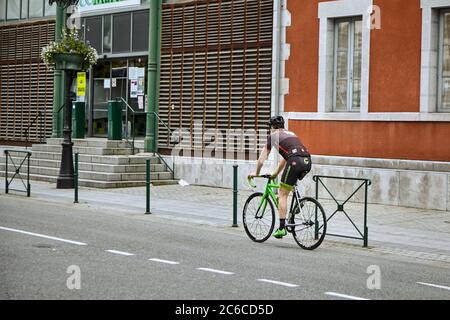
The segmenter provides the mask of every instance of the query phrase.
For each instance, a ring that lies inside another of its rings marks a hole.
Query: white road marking
[[[0,230],[2,230],[14,232],[28,235],[43,238],[58,241],[81,246],[85,246],[88,244],[80,242],[71,240],[64,239],[56,237],[49,236],[26,231],[10,228],[0,226]]]
[[[107,252],[120,255],[127,256],[134,256],[134,254],[126,252],[114,250],[106,250],[106,252]]]
[[[219,270],[207,268],[196,268],[199,270],[215,273],[223,274],[228,275],[233,275],[234,273],[226,271]]]
[[[369,300],[369,299],[358,297],[348,295],[332,292],[325,292],[326,295],[338,297],[346,299],[355,300]]]
[[[264,279],[258,279],[258,281],[263,282],[279,285],[287,287],[291,287],[292,288],[297,287],[300,285],[293,284],[282,282],[272,280]]]
[[[450,287],[439,285],[427,283],[419,282],[416,283],[419,284],[426,286],[437,288],[441,289],[448,290],[450,291]]]
[[[157,262],[168,264],[174,265],[178,265],[180,263],[178,262],[166,260],[156,258],[152,258],[147,260]]]

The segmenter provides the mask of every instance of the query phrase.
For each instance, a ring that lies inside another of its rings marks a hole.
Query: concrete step
[[[132,155],[132,148],[109,148],[89,147],[73,146],[73,152],[76,153],[90,155]],[[32,151],[45,152],[61,153],[62,149],[61,145],[47,145],[44,144],[40,145],[32,145]]]
[[[120,140],[114,141],[103,138],[87,138],[85,139],[72,139],[74,146],[81,147],[85,147],[104,148],[108,149],[113,148],[131,148],[131,142],[129,143],[125,140]],[[60,138],[50,138],[46,140],[47,145],[55,145],[60,146],[64,139]],[[136,148],[136,143],[135,146]]]
[[[123,188],[138,187],[142,187],[146,185],[146,181],[99,181],[84,179],[79,179],[79,186],[85,187],[105,189],[112,188]],[[42,181],[52,183],[56,183],[58,177],[49,176],[34,174],[30,174],[30,180],[38,181]],[[153,186],[168,185],[174,185],[179,182],[176,180],[156,180],[151,182]],[[0,177],[4,177],[4,172],[0,170]],[[33,194],[33,186],[31,182],[31,194]]]
[[[112,173],[108,172],[99,172],[87,171],[79,170],[79,179],[86,179],[98,181],[145,181],[146,177],[145,171],[143,172]],[[47,167],[40,167],[30,166],[30,175],[37,175],[55,177],[59,176],[59,167],[55,167],[51,168]],[[173,179],[171,172],[167,172],[163,170],[161,171],[151,171],[150,176],[151,180],[169,180]],[[0,171],[5,172],[5,165],[1,163],[0,167]],[[13,166],[9,166],[8,170],[11,170],[11,173],[13,173],[14,167]],[[22,168],[24,169],[22,175],[26,175],[26,168]]]
[[[135,172],[146,173],[146,164],[132,164],[124,165],[110,164],[106,164],[83,162],[79,161],[79,170],[86,171],[100,172],[119,173],[137,173]],[[32,157],[30,159],[30,166],[44,168],[60,168],[60,160],[37,159]],[[150,168],[151,172],[163,172],[167,171],[166,165],[162,164],[151,164]],[[4,170],[4,162],[0,160],[0,170]],[[9,170],[13,170],[14,166],[9,162]],[[20,158],[14,159],[16,163],[20,163]]]
[[[93,155],[79,154],[79,162],[94,163],[104,164],[119,165],[125,165],[129,164],[136,165],[141,164],[146,165],[146,159],[150,159],[151,164],[161,164],[160,160],[156,157],[129,156],[111,155],[102,156],[98,155]],[[37,151],[33,151],[31,159],[56,160],[61,160],[61,152],[51,152]],[[0,155],[0,160],[5,157],[2,155]],[[19,159],[19,157],[12,157],[16,159]]]

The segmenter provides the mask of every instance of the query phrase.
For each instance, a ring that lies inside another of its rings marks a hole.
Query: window
[[[102,16],[98,17],[86,18],[85,23],[85,33],[86,41],[93,47],[98,51],[98,55],[102,53]]]
[[[439,60],[438,83],[438,111],[449,112],[450,110],[450,10],[445,10],[441,12],[440,19],[440,37],[439,42],[440,46],[439,51]]]
[[[21,19],[27,19],[28,17],[28,7],[29,3],[28,2],[30,1],[26,0],[22,0],[21,15]]]
[[[371,28],[367,27],[370,23],[371,17],[368,10],[373,4],[373,0],[340,0],[338,1],[327,1],[319,3],[318,14],[320,20],[319,35],[318,101],[318,113],[323,114],[336,112],[347,113],[358,113],[366,116],[369,112],[370,48]]]
[[[335,21],[334,69],[333,102],[333,111],[359,111],[361,103],[361,80],[362,58],[362,19],[353,18],[352,19],[338,20]]]
[[[54,3],[50,6],[48,1],[45,1],[45,16],[55,16],[56,14],[56,4]]]
[[[44,14],[44,4],[41,0],[35,1],[37,0],[34,0],[30,1],[30,10],[28,14],[30,18],[39,18],[43,16]]]
[[[119,53],[130,52],[131,46],[131,13],[126,13],[124,14],[118,14],[113,16],[113,53]]]
[[[7,20],[18,20],[20,17],[20,9],[21,3],[20,5],[20,0],[10,0],[8,1],[7,10]]]
[[[0,21],[2,21],[6,19],[6,0],[0,0]]]
[[[44,10],[44,5],[43,1],[39,0],[31,0],[33,1],[29,1],[29,18],[38,18],[43,16]]]
[[[147,51],[148,49],[149,14],[148,9],[147,11],[141,11],[133,13],[133,51]]]
[[[104,19],[103,28],[103,52],[106,53],[110,53],[111,51],[112,38],[111,27],[111,15],[107,15],[102,19]]]
[[[438,118],[442,118],[443,113],[450,113],[450,14],[449,0],[421,0],[422,15],[421,68],[420,101],[420,112],[424,115],[437,113]]]

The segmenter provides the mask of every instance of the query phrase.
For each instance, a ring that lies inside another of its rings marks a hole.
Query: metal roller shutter
[[[228,129],[256,130],[267,129],[266,124],[271,112],[273,0],[209,0],[163,6],[162,54],[161,61],[160,116],[171,128],[189,130],[192,138],[183,144],[183,148],[199,149],[204,150],[208,142],[208,136],[194,134],[196,124],[202,125],[203,130],[220,130],[224,137]],[[159,134],[159,145],[163,148],[171,148],[169,133],[167,129],[160,125]],[[257,138],[262,142],[267,138],[265,134]],[[246,151],[255,149],[246,145]]]
[[[31,141],[39,141],[51,135],[52,125],[53,79],[53,72],[48,71],[40,58],[41,48],[54,39],[55,26],[53,21],[40,21],[38,22],[4,26],[0,27],[0,140],[17,141],[26,141],[26,131],[29,125],[35,118],[40,110],[43,114],[43,119],[31,127],[29,135]]]

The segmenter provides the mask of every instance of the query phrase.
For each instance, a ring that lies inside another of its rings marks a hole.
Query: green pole
[[[54,86],[53,91],[54,95],[53,104],[52,138],[58,138],[62,137],[62,111],[58,112],[62,105],[64,100],[63,95],[63,72],[60,70],[54,70]],[[62,6],[57,5],[56,12],[55,38],[56,43],[62,39],[62,33],[65,26],[65,22],[66,10],[61,7]]]
[[[75,160],[74,179],[74,203],[79,203],[78,198],[78,190],[79,170],[79,154],[77,153],[75,153]]]
[[[367,210],[368,192],[368,185],[369,181],[367,179],[365,182],[365,193],[364,212],[364,236],[363,247],[367,248],[368,246],[368,236],[367,217]]]
[[[151,181],[150,159],[147,159],[146,162],[146,213],[144,214],[151,214],[150,209],[150,187]]]
[[[233,165],[233,223],[232,227],[238,227],[237,221],[238,201],[238,165]]]
[[[158,93],[159,81],[158,76],[160,51],[161,47],[161,20],[162,4],[161,0],[150,0],[149,25],[149,45],[148,68],[148,82],[147,86],[148,104],[146,123],[146,134],[144,142],[144,148],[145,152],[157,152],[157,121],[155,113],[158,114]]]

